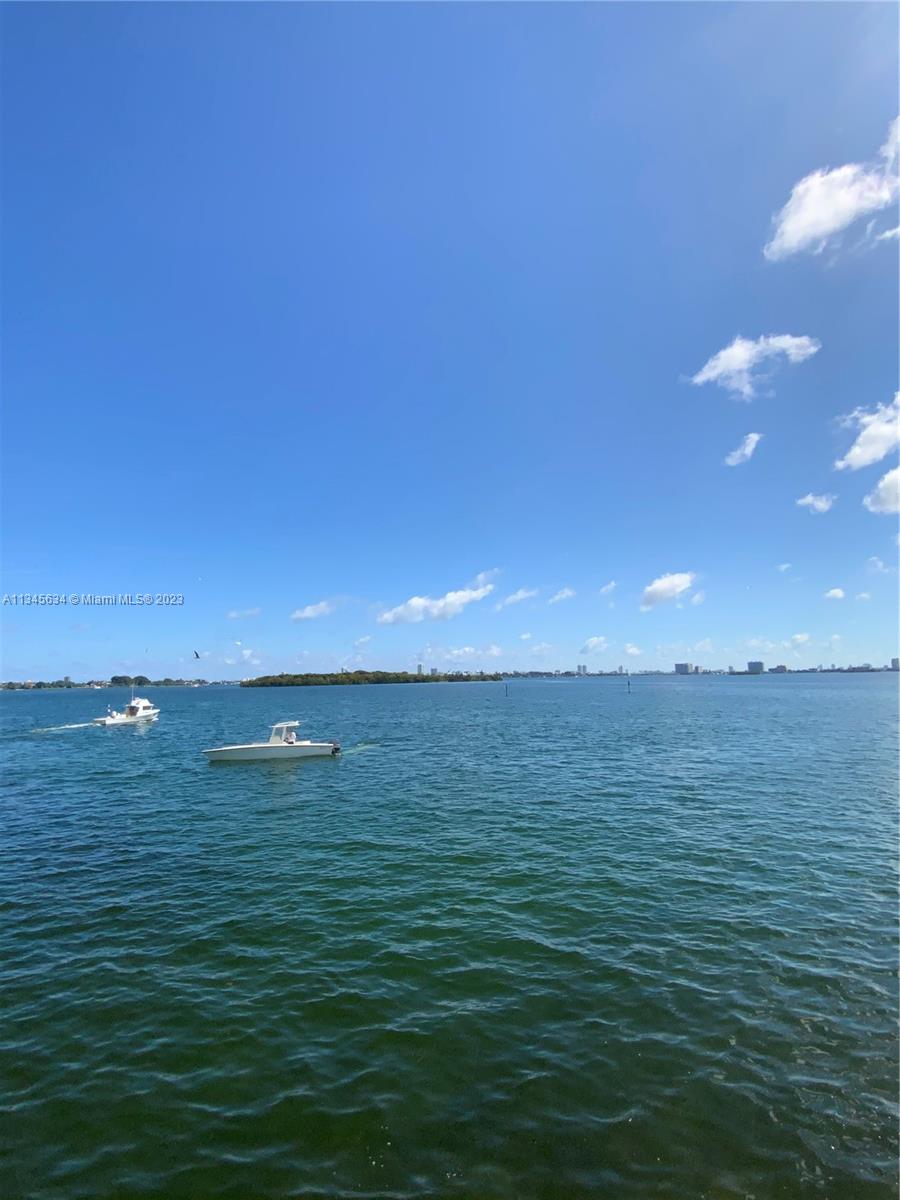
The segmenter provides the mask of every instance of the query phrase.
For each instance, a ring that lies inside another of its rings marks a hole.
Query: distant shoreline
[[[352,686],[403,683],[414,684],[448,682],[498,682],[502,680],[501,673],[455,673],[451,674],[372,671],[339,672],[319,675],[314,673],[269,675],[241,681],[240,687],[332,686]]]
[[[688,674],[661,670],[590,672],[561,671],[421,673],[377,671],[363,671],[332,673],[280,674],[240,680],[171,679],[152,680],[145,676],[128,677],[116,675],[109,680],[74,681],[66,678],[52,681],[0,681],[0,691],[94,690],[134,687],[146,688],[177,687],[193,688],[215,687],[359,686],[371,684],[461,682],[490,682],[532,680],[549,680],[618,679],[739,677],[766,678],[776,675],[841,674],[896,674],[897,667],[877,667],[865,664],[860,666],[793,668],[770,668],[760,671],[705,669]]]

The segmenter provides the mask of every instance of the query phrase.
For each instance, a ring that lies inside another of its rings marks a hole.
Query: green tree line
[[[483,674],[452,674],[420,675],[407,672],[359,671],[334,674],[287,674],[269,675],[242,681],[241,687],[274,687],[336,685],[340,686],[370,684],[407,683],[465,682],[498,681],[502,678],[499,673]]]

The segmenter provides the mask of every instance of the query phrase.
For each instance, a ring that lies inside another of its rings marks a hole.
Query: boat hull
[[[125,717],[120,719],[116,718],[104,717],[94,719],[92,723],[104,727],[108,727],[145,724],[157,720],[159,715],[158,712],[132,717]]]
[[[341,748],[332,742],[307,743],[284,744],[264,743],[222,747],[203,751],[210,762],[231,761],[288,761],[312,757],[335,757]]]

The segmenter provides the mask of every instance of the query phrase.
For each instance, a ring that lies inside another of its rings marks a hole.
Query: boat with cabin
[[[274,723],[269,739],[264,742],[230,745],[203,751],[209,761],[238,761],[291,760],[310,757],[336,757],[341,749],[339,742],[303,740],[297,738],[296,731],[300,724],[296,719]]]
[[[106,727],[139,724],[158,720],[160,709],[150,701],[144,698],[136,697],[132,694],[132,698],[121,712],[108,707],[107,715],[93,719],[93,724]]]

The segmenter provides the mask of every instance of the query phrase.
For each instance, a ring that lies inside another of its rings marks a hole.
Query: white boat
[[[225,746],[203,751],[209,761],[235,761],[290,760],[308,757],[336,756],[341,752],[339,743],[332,741],[318,742],[298,739],[295,731],[300,721],[292,720],[274,724],[268,741],[264,742]]]
[[[109,708],[106,716],[95,718],[92,723],[102,726],[132,725],[157,720],[160,710],[147,699],[132,696],[131,700],[121,712]]]

